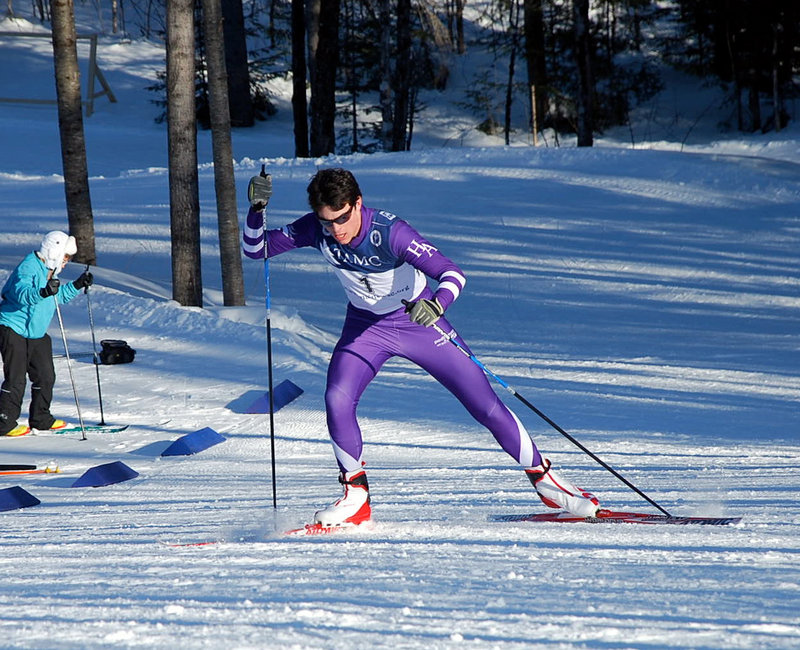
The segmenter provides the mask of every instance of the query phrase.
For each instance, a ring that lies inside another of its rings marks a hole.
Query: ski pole
[[[273,379],[273,368],[271,330],[271,302],[270,279],[270,266],[267,247],[267,213],[265,204],[264,208],[263,229],[265,296],[267,349],[269,422],[271,458],[271,470],[272,486],[273,508],[277,510],[276,466],[275,449],[274,414]],[[272,183],[271,176],[266,174],[264,163],[259,176],[265,179],[265,187],[261,191],[265,193],[268,200],[272,193]]]
[[[88,314],[93,348],[93,356],[96,373],[96,378],[100,412],[101,416],[100,425],[105,425],[101,387],[99,369],[98,355],[97,353],[95,332],[93,315],[90,296],[89,295],[89,287],[87,286],[83,289],[87,299]],[[89,272],[90,265],[88,263],[86,266],[85,272]]]
[[[57,293],[53,297],[55,303],[56,313],[58,318],[59,326],[65,351],[66,359],[75,402],[82,434],[81,440],[87,440],[86,433],[75,382],[72,369],[71,359],[69,353],[65,331],[57,297]]]
[[[267,347],[269,411],[269,423],[271,458],[272,480],[273,507],[277,509],[276,484],[275,438],[274,424],[273,370],[270,306],[270,297],[269,262],[266,256],[266,234],[265,237],[265,255],[264,268],[266,292],[266,325]]]
[[[501,378],[489,369],[477,358],[456,340],[457,335],[454,330],[452,335],[447,333],[434,322],[433,326],[437,332],[446,338],[488,375],[557,431],[631,489],[668,517],[673,517],[670,513],[595,454],[562,428]],[[404,305],[409,301],[403,301]]]

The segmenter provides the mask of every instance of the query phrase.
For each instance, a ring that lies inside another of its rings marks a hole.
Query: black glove
[[[423,299],[416,302],[406,302],[406,307],[405,312],[408,313],[411,321],[427,327],[429,327],[436,323],[443,314],[444,310],[438,301],[435,299]]]
[[[271,176],[265,173],[262,165],[262,171],[260,175],[255,176],[250,179],[248,189],[248,198],[252,207],[256,210],[260,211],[265,208],[272,194],[272,181]]]
[[[77,279],[73,281],[73,285],[74,285],[76,289],[80,290],[90,286],[93,284],[93,276],[91,272],[85,271]]]
[[[49,297],[57,294],[59,290],[60,284],[60,280],[56,277],[52,277],[47,283],[40,291],[40,295],[44,298],[48,298]]]

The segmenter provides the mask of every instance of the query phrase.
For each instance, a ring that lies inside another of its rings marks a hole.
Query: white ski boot
[[[332,527],[358,525],[369,521],[371,517],[371,511],[368,482],[364,469],[347,473],[340,473],[339,481],[344,487],[344,496],[328,507],[315,513],[314,522],[324,527]]]
[[[579,517],[594,517],[600,508],[599,500],[592,494],[577,487],[554,472],[548,459],[542,459],[542,464],[525,469],[526,474],[536,490],[543,503],[550,508],[561,508]]]

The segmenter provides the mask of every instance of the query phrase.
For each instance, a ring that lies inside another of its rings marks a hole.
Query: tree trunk
[[[390,0],[379,0],[378,11],[380,27],[380,61],[381,79],[380,86],[381,130],[382,151],[391,151],[393,139],[393,103],[394,97],[392,63],[392,34],[393,26],[391,16]]]
[[[224,306],[245,306],[243,274],[240,247],[235,181],[234,177],[227,76],[226,71],[225,46],[222,25],[221,0],[203,0],[203,12],[205,27],[206,53],[208,73],[210,112],[220,255]]]
[[[359,95],[358,80],[358,73],[354,48],[350,47],[344,47],[344,55],[346,59],[344,63],[345,73],[345,83],[350,95],[350,114],[352,137],[350,149],[352,153],[359,151],[358,106]],[[356,32],[354,4],[353,0],[344,0],[344,18],[343,35],[345,44],[352,41]]]
[[[397,37],[397,50],[394,80],[394,105],[392,151],[402,151],[406,150],[407,139],[406,138],[409,109],[411,67],[411,0],[398,0],[396,29]]]
[[[96,260],[93,219],[88,178],[88,170],[82,114],[82,107],[73,0],[53,0],[51,8],[53,20],[53,43],[59,126],[67,212],[70,232],[77,240],[76,262],[94,265]]]
[[[269,0],[269,9],[268,13],[269,17],[269,25],[268,32],[269,36],[270,48],[276,48],[277,42],[277,34],[276,23],[277,5],[279,0]],[[256,3],[251,1],[250,3],[251,9],[251,16],[257,12],[256,7]]]
[[[229,105],[230,122],[233,127],[250,127],[254,125],[254,111],[250,89],[250,82],[246,38],[242,0],[222,0],[221,17],[224,39],[225,64],[227,73],[227,89]]]
[[[579,86],[576,100],[577,110],[577,143],[579,147],[591,147],[593,143],[593,82],[591,58],[589,11],[589,0],[574,0],[574,28],[576,48],[576,63],[579,75]]]
[[[504,118],[504,137],[506,146],[510,144],[510,140],[512,109],[513,91],[516,58],[519,40],[519,23],[520,13],[519,0],[513,0],[510,5],[509,12],[509,29],[511,33],[509,62],[506,92]]]
[[[748,89],[748,109],[750,120],[748,131],[755,132],[761,128],[760,94],[757,85],[757,81],[755,78],[751,78],[750,85]],[[751,71],[751,74],[755,75],[756,71]]]
[[[339,0],[320,0],[317,39],[314,55],[313,72],[311,81],[310,130],[310,152],[312,156],[324,156],[335,152],[336,75],[338,66],[338,48]]]
[[[112,26],[112,33],[114,34],[118,33],[119,29],[119,5],[118,0],[111,0]]]
[[[531,97],[532,133],[536,142],[538,132],[542,127],[542,122],[547,114],[549,100],[547,90],[546,50],[545,41],[545,29],[542,0],[524,0],[524,21],[525,51],[527,67],[528,81],[531,88]]]
[[[317,51],[319,39],[319,29],[321,5],[321,0],[306,0],[307,4],[306,11],[306,21],[307,41],[309,82],[312,87],[315,82],[317,57]]]
[[[730,68],[730,77],[733,82],[737,116],[737,130],[742,131],[744,128],[744,113],[742,105],[742,86],[739,69],[738,60],[737,44],[735,40],[735,34],[731,33],[730,23],[726,16],[725,43],[727,47],[728,61]]]
[[[173,299],[183,306],[202,306],[202,286],[200,254],[199,202],[195,106],[195,57],[193,0],[168,0],[167,5],[167,102],[171,243],[172,261]]]
[[[777,23],[772,24],[773,36],[773,43],[771,60],[772,68],[771,73],[773,108],[773,116],[775,131],[779,133],[782,129],[782,106],[780,88],[779,68],[780,58],[779,36],[781,29],[781,25]]]
[[[294,128],[295,156],[303,158],[309,156],[308,133],[308,114],[306,84],[307,80],[306,71],[305,42],[305,7],[304,0],[292,0],[291,7],[292,43],[292,68],[293,88],[292,101]]]
[[[456,0],[456,48],[459,55],[466,54],[466,47],[464,34],[463,15],[465,0]]]

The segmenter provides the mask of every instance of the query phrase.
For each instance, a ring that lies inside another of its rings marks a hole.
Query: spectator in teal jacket
[[[2,356],[4,380],[0,389],[0,436],[19,436],[28,434],[31,429],[46,430],[58,429],[66,426],[66,421],[54,418],[50,412],[55,376],[52,358],[52,343],[47,331],[56,309],[55,299],[62,304],[67,303],[93,282],[92,274],[87,271],[81,274],[75,281],[62,284],[57,276],[77,250],[76,239],[60,231],[52,231],[44,237],[39,250],[29,253],[13,271],[2,290],[2,301],[0,305],[0,352]],[[18,424],[26,383],[26,375],[31,379],[31,400],[29,410],[28,426]]]

